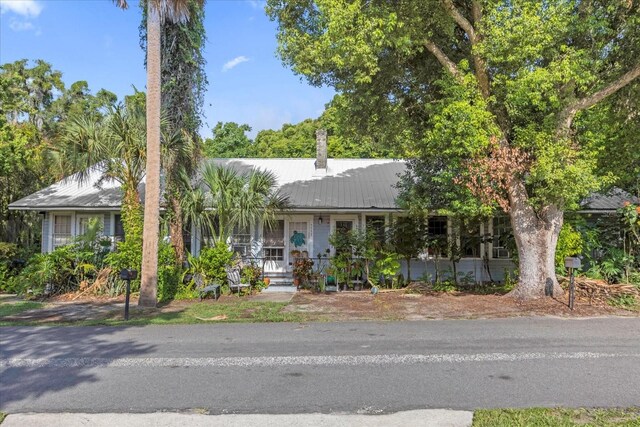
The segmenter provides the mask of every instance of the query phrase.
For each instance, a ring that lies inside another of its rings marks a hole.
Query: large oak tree
[[[534,298],[550,293],[561,294],[555,274],[554,255],[565,209],[574,207],[585,194],[599,188],[604,181],[596,173],[598,152],[601,148],[597,121],[590,126],[582,119],[625,87],[636,84],[640,71],[640,14],[637,0],[559,0],[549,1],[507,0],[268,0],[267,12],[279,25],[279,52],[284,62],[315,85],[332,85],[344,96],[343,106],[364,133],[384,135],[384,140],[402,144],[409,163],[409,174],[403,181],[406,196],[426,208],[446,208],[462,211],[486,211],[499,206],[510,216],[518,251],[519,281],[513,293],[518,298]]]

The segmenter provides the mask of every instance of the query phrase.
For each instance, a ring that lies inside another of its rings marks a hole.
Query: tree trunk
[[[148,2],[147,35],[147,98],[146,102],[147,120],[147,149],[145,199],[143,241],[142,268],[139,306],[155,307],[157,303],[158,261],[159,218],[160,180],[160,114],[161,102],[160,65],[161,61],[160,34],[161,27],[158,11],[152,6],[153,2]]]
[[[522,300],[533,299],[545,296],[560,296],[564,293],[557,280],[555,270],[555,254],[560,231],[563,221],[563,212],[554,205],[546,206],[539,214],[529,205],[524,184],[517,182],[510,187],[510,217],[514,235],[518,250],[519,264],[518,283],[510,295]]]
[[[172,214],[170,224],[170,229],[171,243],[173,247],[178,265],[182,265],[186,258],[185,255],[185,248],[183,234],[183,225],[182,212],[179,197],[177,193],[172,193],[169,201],[172,210]]]

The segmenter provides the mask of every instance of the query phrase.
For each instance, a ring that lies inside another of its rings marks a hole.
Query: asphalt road
[[[0,327],[0,410],[7,412],[152,412],[160,410],[195,410],[213,413],[325,413],[342,412],[371,414],[430,408],[472,409],[491,407],[563,406],[640,406],[640,318],[581,319],[519,318],[511,319],[410,322],[227,324],[130,327],[60,327],[54,328]]]

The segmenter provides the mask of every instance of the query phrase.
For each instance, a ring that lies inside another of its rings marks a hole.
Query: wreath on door
[[[292,235],[290,239],[290,241],[294,246],[295,247],[300,247],[305,245],[306,244],[305,235],[304,233],[298,232],[294,230]]]

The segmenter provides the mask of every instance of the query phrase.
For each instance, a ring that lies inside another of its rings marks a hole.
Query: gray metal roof
[[[396,202],[398,191],[395,187],[401,174],[406,170],[405,162],[387,159],[328,159],[328,166],[326,170],[315,170],[315,159],[211,159],[207,161],[220,165],[228,165],[240,173],[255,169],[268,170],[276,174],[278,186],[283,193],[289,196],[292,206],[299,210],[329,209],[342,210],[398,210]],[[23,210],[115,210],[120,209],[121,199],[120,185],[115,182],[106,182],[99,188],[95,186],[101,176],[99,171],[93,170],[85,182],[78,182],[73,176],[10,204],[10,209]],[[604,194],[595,193],[581,203],[581,210],[596,211],[614,211],[622,206],[626,200],[636,203],[640,201],[622,190],[616,189]],[[144,197],[144,182],[139,189]]]
[[[396,202],[398,191],[395,187],[401,173],[405,170],[405,162],[386,159],[329,159],[327,170],[315,170],[315,159],[210,159],[209,161],[221,165],[227,165],[240,172],[256,169],[269,170],[276,175],[279,189],[285,194],[289,196],[292,207],[299,209],[329,209],[348,210],[385,209],[390,210],[397,209]],[[120,184],[113,182],[104,183],[99,189],[96,185],[100,176],[100,171],[93,171],[85,182],[79,182],[71,177],[12,203],[10,209],[50,210],[55,209],[119,209],[121,201]],[[144,183],[140,189],[144,192]]]
[[[640,199],[639,199],[619,188],[615,188],[605,193],[594,193],[582,201],[581,206],[581,210],[598,211],[614,211],[622,207],[626,201],[636,204],[640,203]]]

